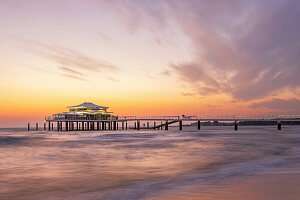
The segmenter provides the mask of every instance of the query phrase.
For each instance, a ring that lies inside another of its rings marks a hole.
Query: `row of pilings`
[[[44,122],[43,126],[43,130],[54,130],[54,128],[58,131],[75,131],[98,130],[127,130],[129,129],[128,122],[126,121],[119,121],[116,120],[112,121],[74,121],[59,121],[53,122],[50,121]],[[183,130],[183,125],[182,120],[161,121],[159,125],[154,121],[152,126],[151,127],[149,122],[147,122],[147,126],[141,127],[140,122],[140,120],[138,120],[134,122],[134,127],[129,128],[131,129],[138,130],[142,129],[153,130],[167,130],[169,129],[169,125],[178,122],[178,124],[179,130]],[[37,122],[35,125],[35,127],[31,128],[29,121],[28,123],[28,128],[27,126],[28,131],[31,130],[39,130],[39,127]],[[201,122],[199,119],[197,122],[197,130],[201,130]],[[234,130],[238,131],[238,121],[234,121]],[[279,120],[277,123],[277,130],[281,130],[281,123]],[[54,127],[54,123],[56,123],[56,127]]]

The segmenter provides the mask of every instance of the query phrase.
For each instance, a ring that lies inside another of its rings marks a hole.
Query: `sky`
[[[77,105],[84,102],[91,102],[104,106],[109,106],[111,111],[120,116],[131,115],[141,116],[152,115],[211,115],[296,114],[300,114],[300,1],[295,0],[178,0],[53,0],[0,0],[0,89],[1,93],[0,104],[0,127],[26,126],[27,122],[42,121],[44,117],[58,112],[67,111],[67,106]]]

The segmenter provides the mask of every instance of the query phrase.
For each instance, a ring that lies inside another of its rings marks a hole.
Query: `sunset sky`
[[[282,113],[300,114],[300,0],[258,0],[254,1],[220,0],[126,0],[121,1],[83,0],[0,0],[0,89],[1,93],[0,104],[0,127],[26,126],[27,121],[42,121],[46,115],[66,111],[66,107],[86,102],[92,102],[99,105],[107,106],[117,115],[204,115],[255,114]]]

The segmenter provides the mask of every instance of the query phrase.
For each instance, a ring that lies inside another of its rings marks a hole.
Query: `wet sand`
[[[175,192],[154,197],[149,198],[147,199],[164,200],[168,199],[177,200],[245,200],[300,200],[300,165],[297,165],[286,168],[282,168],[271,171],[265,174],[258,174],[250,176],[246,176],[240,179],[233,178],[233,179],[220,182],[210,183],[209,185],[203,186],[198,185],[186,188],[182,188]]]

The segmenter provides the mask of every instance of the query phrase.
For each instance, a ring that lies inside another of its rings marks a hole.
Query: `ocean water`
[[[300,166],[300,126],[285,126],[282,131],[277,131],[275,126],[265,126],[263,127],[240,127],[238,131],[234,131],[232,127],[203,127],[203,130],[197,131],[192,128],[181,131],[174,130],[164,131],[88,131],[59,132],[53,131],[27,131],[23,129],[0,129],[0,199],[20,199],[67,200],[126,199],[130,200],[139,199],[158,199],[163,195],[181,192],[190,194],[197,193],[206,193],[206,187],[212,194],[219,184],[233,182],[239,180],[247,180],[247,177],[260,176],[274,170],[278,170],[292,166]],[[197,191],[191,190],[193,186],[202,186]],[[299,192],[296,196],[300,197]]]

